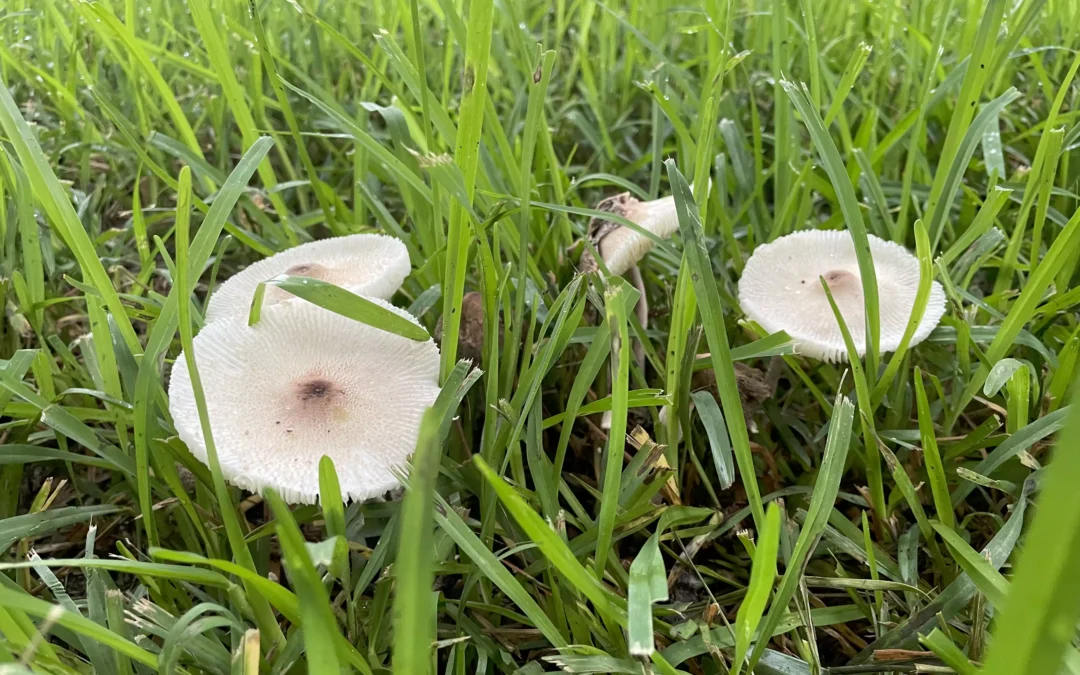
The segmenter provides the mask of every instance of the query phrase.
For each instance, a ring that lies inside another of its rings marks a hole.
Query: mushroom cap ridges
[[[250,327],[239,321],[222,321],[207,325],[193,342],[215,445],[224,476],[235,485],[256,492],[272,486],[289,503],[315,503],[319,492],[318,465],[323,454],[333,459],[343,494],[348,499],[361,500],[379,496],[400,485],[394,470],[404,470],[416,444],[422,415],[438,396],[439,351],[432,340],[417,342],[359,323],[306,302],[296,301],[266,307],[258,324]],[[173,369],[169,388],[170,410],[178,435],[200,461],[207,462],[207,452],[186,362],[181,355]],[[406,312],[378,299],[373,301],[415,322]]]
[[[247,317],[256,288],[261,283],[283,274],[317,278],[364,296],[388,299],[399,289],[412,269],[407,248],[400,240],[384,234],[356,234],[311,242],[291,248],[252,264],[226,281],[211,295],[206,312],[207,324],[224,318]],[[274,287],[267,287],[263,306],[269,306],[293,298],[291,294]]]
[[[800,354],[828,361],[845,360],[847,353],[843,338],[819,279],[825,277],[860,355],[865,352],[865,309],[860,275],[852,237],[848,231],[807,230],[794,233],[758,247],[747,262],[739,283],[739,300],[744,312],[769,332],[785,331],[791,336]],[[880,327],[880,351],[894,351],[899,345],[913,309],[920,276],[918,259],[902,246],[870,235],[870,247],[878,284]],[[912,346],[924,340],[938,323],[945,311],[945,294],[940,284],[934,281],[925,312],[910,342]]]

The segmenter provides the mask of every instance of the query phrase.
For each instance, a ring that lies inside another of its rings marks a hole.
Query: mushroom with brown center
[[[866,317],[863,290],[853,239],[848,231],[807,230],[794,233],[758,247],[747,262],[739,283],[739,302],[745,314],[770,333],[784,331],[792,338],[797,353],[827,361],[847,359],[845,341],[820,281],[823,277],[851,334],[860,357],[865,351]],[[920,279],[919,260],[901,245],[870,235],[869,243],[878,285],[881,352],[895,351],[899,347],[914,307]],[[943,316],[946,307],[944,290],[938,282],[933,282],[925,311],[909,343],[911,347],[925,340]]]
[[[334,284],[359,295],[389,300],[401,286],[411,269],[408,251],[403,242],[391,236],[379,234],[357,234],[310,242],[286,250],[255,263],[226,280],[211,296],[206,309],[206,322],[211,323],[225,317],[247,317],[258,284],[280,275],[308,277]],[[289,292],[267,285],[264,298],[264,307],[276,304],[294,297]]]
[[[415,448],[422,416],[439,394],[439,352],[433,341],[415,341],[359,323],[306,302],[294,301],[267,306],[257,324],[248,327],[244,321],[219,321],[206,325],[192,343],[206,398],[209,422],[224,477],[236,486],[256,492],[270,486],[291,503],[315,503],[319,494],[319,461],[324,454],[331,458],[337,470],[343,496],[354,501],[377,497],[400,485],[394,471],[406,469],[406,461]],[[170,410],[178,435],[200,461],[208,462],[207,449],[186,362],[180,357],[173,370],[169,388]],[[383,300],[370,300],[415,322],[411,316]]]

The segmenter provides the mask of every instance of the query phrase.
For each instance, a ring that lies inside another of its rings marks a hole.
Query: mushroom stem
[[[639,267],[636,263],[630,269],[632,281],[640,294],[635,308],[637,317],[644,331],[648,329],[648,313],[649,311],[644,281]],[[644,371],[645,361],[645,357],[643,345],[640,341],[635,341],[634,346],[634,354],[640,370]]]

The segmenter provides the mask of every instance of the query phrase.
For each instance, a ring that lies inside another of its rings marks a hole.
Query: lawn
[[[1069,405],[1080,371],[1080,196],[1078,192],[1080,3],[1061,0],[695,0],[373,0],[3,0],[0,9],[0,667],[2,674],[602,673],[817,675],[861,673],[1079,674],[1080,564],[1080,411]],[[403,277],[359,291],[302,257],[269,273],[238,274],[268,256],[335,237],[319,255],[347,257],[351,273]],[[280,398],[304,367],[321,374]],[[762,263],[783,242],[799,242],[784,259]],[[818,254],[817,241],[844,242],[844,252]],[[307,434],[308,412],[329,436]],[[818,346],[803,323],[833,339]]]

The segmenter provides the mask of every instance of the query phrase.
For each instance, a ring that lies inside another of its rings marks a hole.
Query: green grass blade
[[[737,675],[741,672],[755,632],[762,618],[775,583],[780,533],[780,520],[781,514],[776,502],[771,502],[767,511],[764,529],[758,535],[749,584],[745,595],[737,613],[735,628],[736,642],[733,663],[733,674]],[[759,642],[768,642],[764,638]]]
[[[855,385],[856,395],[860,412],[860,421],[865,451],[864,457],[869,491],[871,496],[871,506],[877,519],[877,527],[882,528],[887,516],[881,465],[876,453],[871,450],[875,445],[874,439],[876,432],[872,416],[873,406],[866,375],[858,357],[854,341],[836,302],[824,277],[818,278],[829,303],[836,322],[841,332],[847,351]]]
[[[441,453],[441,448],[437,438],[438,420],[432,412],[427,412],[422,422],[416,452],[413,457],[407,492],[402,505],[402,528],[407,535],[400,538],[395,570],[396,574],[394,603],[395,631],[393,666],[396,671],[423,675],[431,672],[432,660],[431,647],[435,638],[435,606],[432,589],[434,578],[433,554],[427,533],[431,532],[432,516],[432,504]]]
[[[668,594],[666,574],[657,536],[648,539],[630,565],[627,597],[629,650],[633,656],[649,656],[655,652],[653,629],[653,603],[668,600]]]
[[[1065,652],[1073,640],[1073,628],[1080,617],[1080,585],[1074,582],[1080,574],[1080,502],[1075,497],[1075,486],[1080,477],[1080,454],[1072,451],[1080,444],[1080,407],[1074,407],[1066,427],[1056,445],[1050,471],[1037,513],[1016,566],[1016,572],[1001,615],[996,624],[993,641],[984,671],[988,675],[1029,675],[1058,672]]]
[[[67,191],[50,168],[48,160],[30,127],[24,119],[10,93],[7,83],[0,79],[0,126],[13,146],[28,179],[37,203],[44,209],[52,226],[75,256],[85,281],[94,285],[115,319],[128,346],[134,351],[140,351],[141,347],[125,307],[119,297],[91,239],[79,219]]]
[[[911,341],[924,315],[928,304],[933,282],[934,268],[927,231],[921,220],[917,220],[914,227],[920,274],[918,287],[910,316],[899,344],[874,388],[871,397],[871,404],[875,411],[880,404],[900,367],[903,363]]]
[[[466,196],[472,200],[479,160],[479,150],[487,96],[487,81],[494,9],[492,0],[478,0],[470,3],[459,126],[455,151],[455,161],[464,176]],[[441,379],[445,379],[456,361],[461,318],[461,304],[463,296],[470,239],[466,210],[458,203],[451,208],[447,239],[446,265],[443,283],[443,317],[444,323],[442,343]]]
[[[297,277],[282,275],[263,282],[279,288],[320,307],[364,324],[416,341],[426,341],[432,338],[422,326],[368,299],[325,281],[306,277]]]
[[[934,522],[930,524],[945,543],[953,557],[976,586],[996,607],[1002,607],[1009,592],[1009,585],[1005,578],[955,532],[955,527]]]
[[[838,493],[851,440],[851,431],[854,418],[854,405],[841,395],[834,404],[823,461],[817,476],[807,515],[760,633],[768,637],[774,634],[799,584],[805,565],[828,523],[829,516]],[[769,640],[759,639],[749,660],[746,672],[753,672]]]
[[[1080,248],[1080,210],[1070,219],[1041,260],[1006,316],[985,354],[987,363],[995,363],[1004,357],[1042,300],[1044,293],[1067,260]],[[983,363],[964,387],[957,404],[948,417],[945,425],[946,431],[950,430],[967,405],[983,385],[991,370]]]
[[[940,190],[936,199],[932,196],[933,207],[928,225],[928,230],[932,251],[936,251],[940,243],[947,219],[964,173],[985,131],[991,123],[996,122],[1001,112],[1006,106],[1020,97],[1020,92],[1012,88],[986,105],[971,123],[955,151],[956,153],[942,181],[935,180],[935,189],[940,184]],[[939,169],[937,176],[943,175]]]
[[[87,14],[95,18],[90,24],[103,35],[110,33],[121,41],[161,99],[170,118],[185,143],[197,156],[202,156],[202,151],[194,131],[171,89],[161,73],[151,60],[135,37],[132,27],[126,25],[116,18],[106,5],[99,2],[90,2],[85,5]]]
[[[697,412],[705,428],[709,441],[710,448],[714,463],[720,483],[720,489],[725,490],[731,487],[734,482],[734,468],[732,460],[732,450],[725,426],[724,416],[711,392],[707,391],[701,391],[690,394]]]
[[[296,150],[302,162],[323,213],[332,231],[339,234],[349,231],[338,222],[337,216],[326,194],[324,186],[310,157],[305,140],[301,135],[300,128],[277,71],[276,61],[268,41],[257,3],[250,1],[250,9],[254,22],[258,48],[272,88],[293,139]],[[212,23],[207,30],[213,30]],[[249,141],[245,136],[245,145]]]
[[[987,79],[991,75],[987,68],[992,59],[1005,6],[1004,0],[989,0],[981,10],[981,19],[978,24],[976,40],[969,55],[968,67],[965,68],[959,96],[954,108],[938,162],[938,169],[935,174],[925,212],[937,214],[941,199],[951,203],[953,193],[946,190],[954,164],[960,170],[967,164],[956,161],[962,141],[966,136]],[[933,217],[929,227],[932,249],[936,250],[944,222],[937,223]],[[943,172],[940,167],[951,167]],[[977,68],[969,66],[979,64]],[[981,133],[975,142],[981,139]]]
[[[922,442],[924,460],[929,478],[930,486],[937,516],[944,525],[952,529],[956,529],[956,523],[942,459],[939,450],[928,400],[923,383],[922,372],[919,368],[915,368],[914,379],[914,387],[919,420],[920,437]]]
[[[711,264],[704,241],[700,219],[688,184],[672,160],[665,161],[672,188],[682,235],[684,239],[684,255],[688,261],[692,280],[708,342],[722,407],[727,412],[726,421],[739,472],[754,518],[755,527],[760,531],[764,524],[764,513],[741,400],[737,386],[731,352],[724,323],[724,313]]]
[[[599,581],[584,568],[564,542],[555,532],[509,484],[489,467],[480,457],[476,456],[473,460],[481,474],[493,488],[499,500],[550,562],[567,580],[575,588],[591,601],[600,613],[617,620],[625,620],[625,613],[613,604]]]
[[[435,493],[436,504],[435,518],[440,527],[450,535],[458,546],[480,569],[495,584],[513,601],[517,604],[552,645],[558,648],[564,648],[570,645],[530,594],[507,570],[503,564],[490,549],[483,545],[479,538],[470,530],[462,519],[439,494]]]
[[[330,604],[330,599],[304,545],[304,539],[288,507],[272,489],[267,489],[265,496],[273,509],[277,524],[277,531],[290,581],[294,585],[299,603],[300,627],[302,628],[309,672],[333,674],[341,672],[335,638],[340,632]]]
[[[618,503],[620,480],[626,443],[626,432],[631,352],[627,326],[627,310],[624,295],[625,283],[615,279],[610,279],[613,283],[605,293],[605,307],[607,320],[611,333],[614,380],[612,384],[612,407],[611,424],[604,459],[601,507],[597,522],[598,532],[595,555],[597,578],[604,577]]]
[[[863,289],[866,314],[866,350],[867,370],[876,377],[880,341],[880,320],[878,283],[867,234],[858,202],[842,159],[821,117],[808,100],[805,88],[790,82],[784,82],[783,87],[804,121],[832,184],[845,222],[854,242]]]
[[[89,638],[137,662],[156,669],[158,661],[156,656],[133,643],[122,638],[107,628],[93,621],[66,610],[61,607],[5,586],[0,586],[0,607],[23,612],[49,621],[74,632],[79,635]]]
[[[929,635],[920,637],[920,642],[930,649],[958,675],[976,675],[979,671],[949,637],[936,627]]]

